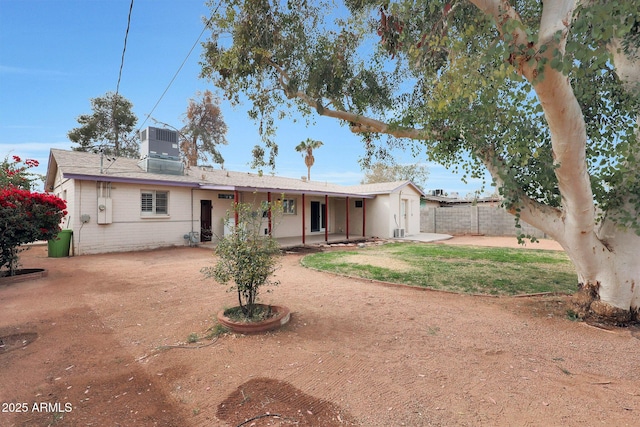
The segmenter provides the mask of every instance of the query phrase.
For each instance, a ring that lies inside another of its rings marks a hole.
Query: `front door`
[[[324,231],[326,228],[326,205],[317,201],[311,201],[311,232],[315,232]]]
[[[201,200],[201,211],[200,213],[201,223],[200,242],[208,242],[212,240],[212,200]]]

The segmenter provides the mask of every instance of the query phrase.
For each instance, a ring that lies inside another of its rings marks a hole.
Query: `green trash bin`
[[[48,241],[48,257],[69,257],[71,239],[73,234],[72,230],[66,229],[62,229],[55,238]]]

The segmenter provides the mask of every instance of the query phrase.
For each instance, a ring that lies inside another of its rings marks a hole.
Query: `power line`
[[[147,114],[145,119],[139,128],[141,129],[146,122],[150,117],[165,95],[175,80],[191,54],[195,48],[208,26],[208,20],[202,31],[196,40],[183,61],[163,92],[158,100],[153,107],[151,111]]]
[[[200,40],[202,36],[209,26],[210,18],[206,22],[201,32],[197,38],[181,64],[178,69],[175,73],[160,97],[139,127],[138,130],[142,129],[144,125],[148,120],[151,116],[175,80],[188,59]],[[216,13],[222,2],[221,0],[216,7],[212,14],[212,16]]]
[[[128,16],[127,25],[125,34],[124,43],[118,77],[115,94],[113,99],[112,122],[113,129],[115,141],[115,148],[116,156],[120,155],[119,154],[119,140],[118,126],[116,121],[117,107],[119,92],[119,88],[121,80],[125,57],[127,45],[128,36],[130,28],[132,11],[134,3],[134,0],[131,0]]]
[[[127,24],[124,41],[124,45],[122,53],[121,62],[118,77],[116,89],[116,99],[118,94],[121,80],[124,63],[125,56],[127,45],[128,36],[130,28],[131,19],[133,6],[134,4],[134,0],[131,0]]]

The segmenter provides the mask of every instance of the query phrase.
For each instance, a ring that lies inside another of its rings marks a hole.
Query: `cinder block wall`
[[[421,210],[421,232],[450,234],[454,235],[463,234],[480,234],[494,236],[516,236],[519,232],[532,235],[538,238],[546,238],[546,234],[523,221],[519,222],[522,228],[516,229],[515,218],[500,207],[477,205],[475,206],[440,207],[426,207]]]

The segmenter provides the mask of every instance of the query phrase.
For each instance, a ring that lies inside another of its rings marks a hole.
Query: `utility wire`
[[[142,129],[144,125],[148,120],[151,116],[175,80],[200,40],[202,36],[209,26],[211,19],[210,17],[205,24],[201,32],[197,38],[181,64],[178,69],[175,73],[165,89],[158,100],[153,107],[151,111],[147,114],[145,119],[139,127],[138,130]],[[212,14],[212,16],[216,13],[222,2],[221,0],[216,7]]]
[[[131,19],[133,6],[134,4],[134,0],[131,0],[127,24],[124,41],[124,45],[122,53],[121,62],[118,77],[116,89],[116,99],[118,94],[121,80],[124,63],[125,56],[127,45],[128,36],[130,28]]]
[[[141,125],[140,125],[139,129],[141,129],[153,113],[177,77],[179,73],[185,64],[206,30],[208,26],[208,20],[203,29],[189,51],[181,64],[178,69],[175,73],[165,89],[153,107],[150,113],[147,114],[145,119]]]
[[[134,0],[131,0],[130,5],[128,16],[127,24],[124,41],[124,44],[121,58],[121,62],[119,70],[117,84],[115,94],[113,99],[112,122],[113,129],[115,141],[115,153],[117,157],[120,153],[119,152],[119,138],[118,125],[116,121],[117,107],[118,98],[119,94],[119,88],[121,80],[125,57],[127,45],[128,36],[130,28],[133,5],[134,5]]]

